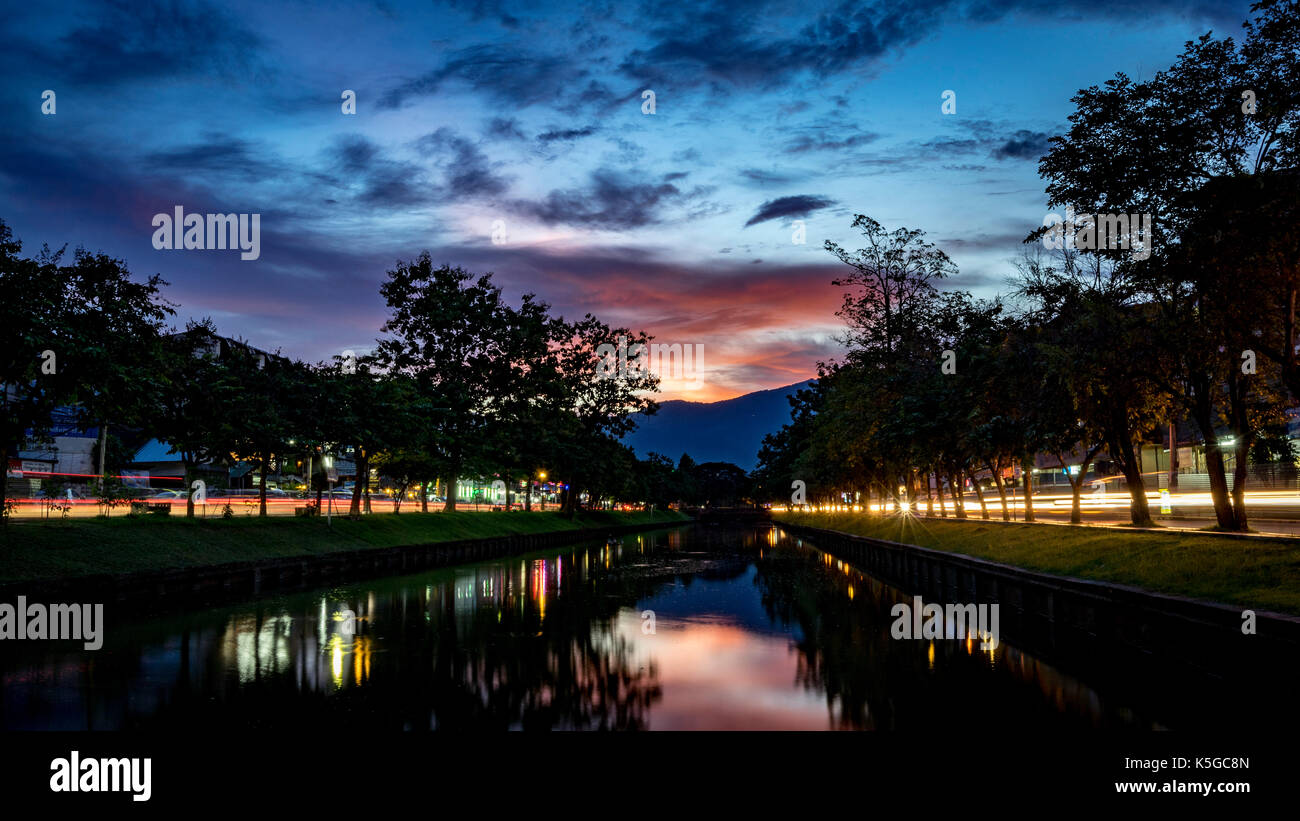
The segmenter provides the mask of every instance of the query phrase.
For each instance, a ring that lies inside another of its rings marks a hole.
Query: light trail
[[[1245,492],[1244,499],[1247,508],[1278,508],[1293,507],[1300,511],[1300,490],[1262,490]],[[1131,498],[1125,490],[1107,493],[1082,493],[1079,500],[1081,510],[1129,509]],[[898,506],[892,502],[867,504],[852,504],[808,505],[809,510],[821,512],[898,513]],[[1170,508],[1213,508],[1213,497],[1209,491],[1172,493],[1168,496]],[[1031,497],[1034,510],[1068,511],[1072,507],[1073,498],[1071,494],[1042,494]],[[1024,495],[1017,494],[1014,498],[1008,493],[1006,504],[1008,510],[1023,511],[1026,507]],[[1147,489],[1147,498],[1149,506],[1158,508],[1163,502],[1159,489]],[[1002,510],[1002,501],[995,493],[992,497],[985,495],[983,504],[991,510]],[[979,509],[979,501],[971,492],[962,496],[966,510]],[[927,508],[927,498],[920,497],[913,501],[917,509]],[[773,506],[787,512],[794,510],[796,505]],[[945,507],[950,510],[953,506],[950,499],[945,498]],[[939,507],[937,500],[932,507],[937,511]]]

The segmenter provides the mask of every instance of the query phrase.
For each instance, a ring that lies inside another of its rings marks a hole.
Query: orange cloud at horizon
[[[836,314],[843,302],[843,289],[830,284],[841,268],[832,262],[801,266],[729,263],[721,266],[700,266],[643,259],[629,264],[624,260],[581,258],[578,264],[563,254],[551,256],[543,249],[532,249],[543,252],[528,259],[536,275],[547,280],[546,298],[565,312],[592,313],[610,324],[648,333],[655,343],[701,353],[699,369],[683,371],[684,379],[663,378],[657,399],[713,402],[760,390],[777,388],[816,377],[817,363],[839,356],[842,347],[834,338],[844,327]]]

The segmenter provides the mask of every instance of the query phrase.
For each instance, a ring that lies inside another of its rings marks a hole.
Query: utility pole
[[[1176,431],[1176,424],[1171,421],[1168,426],[1169,436],[1169,443],[1168,488],[1171,493],[1177,491],[1178,459]]]

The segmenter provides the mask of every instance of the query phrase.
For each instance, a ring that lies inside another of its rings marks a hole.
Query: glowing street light
[[[332,487],[335,475],[333,459],[332,454],[325,454],[322,459],[322,463],[326,470],[327,474],[328,499],[327,502],[327,525],[332,527]]]

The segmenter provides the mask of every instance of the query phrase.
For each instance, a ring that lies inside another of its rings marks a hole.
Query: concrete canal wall
[[[999,604],[1001,640],[1067,670],[1084,670],[1092,678],[1140,685],[1153,696],[1182,702],[1185,709],[1195,710],[1199,683],[1241,689],[1241,698],[1275,697],[1293,701],[1294,671],[1300,655],[1300,617],[1255,610],[1255,635],[1243,634],[1243,608],[1156,593],[1127,586],[1049,575],[967,556],[905,544],[778,522],[777,526],[848,562],[870,575],[930,604]]]
[[[390,575],[400,575],[424,570],[555,548],[570,544],[641,531],[678,527],[692,523],[688,520],[677,522],[653,522],[532,534],[523,534],[331,553],[314,556],[262,560],[129,574],[88,576],[67,580],[14,583],[0,586],[0,602],[23,595],[32,601],[119,603],[133,607],[159,604],[188,606],[276,591],[287,591]]]

